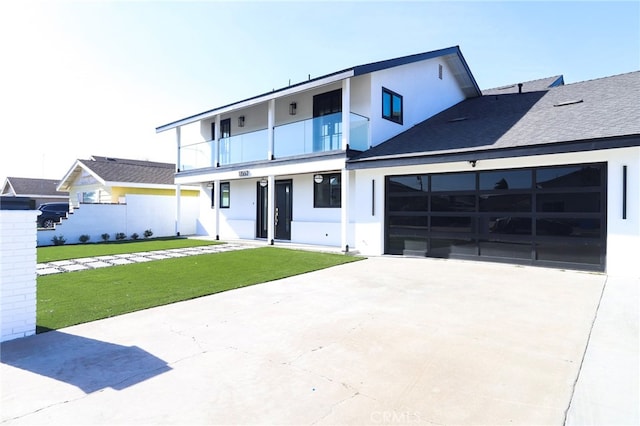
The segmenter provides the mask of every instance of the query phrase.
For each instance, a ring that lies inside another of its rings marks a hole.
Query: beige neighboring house
[[[27,197],[35,200],[35,207],[38,208],[41,204],[49,202],[66,202],[70,199],[68,191],[58,191],[57,188],[60,182],[58,179],[41,179],[35,178],[7,177],[2,187],[1,197]]]
[[[92,156],[88,159],[78,159],[58,184],[58,191],[68,191],[70,202],[75,208],[82,204],[125,204],[126,195],[132,194],[141,195],[164,195],[175,196],[177,187],[174,182],[175,164],[98,156]],[[199,196],[199,190],[183,186],[180,191],[181,196],[194,197]]]

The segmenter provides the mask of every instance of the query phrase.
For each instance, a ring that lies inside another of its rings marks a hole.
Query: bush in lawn
[[[55,246],[63,245],[66,241],[66,239],[61,235],[59,236],[54,236],[51,241],[52,241]]]
[[[105,233],[101,234],[101,236],[102,240],[106,242],[107,241],[109,240],[110,236],[108,233]]]
[[[148,229],[144,231],[144,237],[146,238],[150,238],[153,234],[152,230],[150,229]]]
[[[117,241],[118,240],[122,240],[126,239],[126,234],[122,232],[118,232],[120,233],[117,233],[115,237]]]
[[[79,241],[82,243],[86,243],[90,240],[90,236],[86,234],[84,234],[79,237]]]
[[[134,232],[131,236],[132,241],[133,240],[137,240],[139,238],[139,234],[135,233]]]

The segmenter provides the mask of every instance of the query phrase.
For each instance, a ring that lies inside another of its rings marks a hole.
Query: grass
[[[335,254],[301,251],[271,247],[200,255],[67,273],[40,276],[37,280],[37,331],[41,332],[110,317],[144,309],[190,299],[300,274],[358,260],[362,258]]]
[[[84,244],[38,247],[37,250],[37,262],[40,263],[79,258],[121,254],[170,249],[219,244],[219,242],[194,239],[178,238],[158,238],[158,239],[134,241],[112,242]]]

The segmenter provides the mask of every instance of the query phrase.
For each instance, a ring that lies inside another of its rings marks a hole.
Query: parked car
[[[55,223],[60,222],[61,218],[66,217],[69,211],[69,203],[51,202],[53,203],[45,203],[41,204],[38,208],[41,212],[37,219],[38,226],[44,228],[53,228]]]

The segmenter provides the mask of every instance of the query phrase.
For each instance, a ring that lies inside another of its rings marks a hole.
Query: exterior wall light
[[[262,178],[259,182],[260,186],[262,187],[266,187],[268,184],[268,180],[266,178]]]
[[[244,127],[245,121],[245,116],[243,115],[238,117],[238,127]]]
[[[289,106],[289,114],[292,115],[296,115],[297,109],[297,103],[295,102],[291,102]]]
[[[317,185],[318,184],[322,183],[324,178],[323,177],[321,174],[317,174],[315,175],[314,176],[314,181]]]

